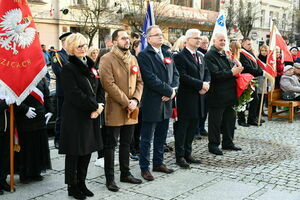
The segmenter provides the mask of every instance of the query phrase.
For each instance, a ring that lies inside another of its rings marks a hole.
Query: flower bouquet
[[[237,85],[237,92],[238,102],[234,107],[234,108],[237,112],[241,112],[246,110],[246,105],[254,99],[251,96],[252,94],[255,90],[255,81],[253,81],[253,76],[250,74],[239,74],[237,77],[236,81]]]

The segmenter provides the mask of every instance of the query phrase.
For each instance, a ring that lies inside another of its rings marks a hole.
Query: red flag
[[[276,26],[274,26],[274,31],[276,36],[275,40],[276,38],[276,46],[278,46],[282,51],[282,57],[283,61],[290,62],[294,62],[291,54],[290,53],[286,43],[282,37]]]
[[[277,76],[276,75],[276,49],[275,51],[276,45],[276,34],[275,27],[273,24],[272,29],[270,35],[270,50],[268,55],[267,58],[266,69],[265,67],[266,72],[270,74],[273,77]]]
[[[29,8],[26,0],[0,0],[0,98],[9,99],[9,102],[15,102],[19,104],[26,98],[35,87],[38,82],[45,76],[47,70],[44,58],[42,52],[36,28]]]

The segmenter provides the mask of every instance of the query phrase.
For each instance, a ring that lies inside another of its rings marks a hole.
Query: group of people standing
[[[98,158],[104,157],[104,166],[107,190],[117,192],[120,188],[116,185],[114,173],[115,149],[119,144],[120,181],[133,184],[141,184],[142,180],[132,175],[130,171],[129,158],[133,146],[139,149],[139,163],[142,179],[152,182],[155,178],[151,172],[150,164],[154,172],[171,173],[175,171],[164,164],[164,148],[174,105],[177,110],[177,120],[174,125],[176,164],[182,168],[189,168],[191,164],[202,164],[199,155],[192,155],[192,142],[199,134],[208,136],[208,149],[210,153],[223,156],[223,150],[241,151],[233,142],[237,114],[239,125],[257,125],[259,98],[257,92],[252,93],[253,100],[249,107],[248,121],[245,122],[245,112],[237,113],[232,107],[237,104],[236,85],[236,77],[241,73],[249,73],[256,77],[268,77],[253,58],[251,40],[246,38],[240,43],[235,41],[230,44],[231,58],[225,53],[226,39],[225,34],[215,33],[210,50],[207,49],[209,41],[198,29],[190,29],[171,48],[164,44],[163,34],[159,26],[150,26],[146,33],[148,45],[144,50],[139,51],[139,40],[130,42],[130,37],[125,30],[119,29],[113,32],[107,43],[107,48],[100,51],[95,48],[88,49],[88,40],[81,33],[66,33],[59,37],[63,47],[60,51],[53,53],[52,67],[56,77],[57,110],[56,133],[54,143],[60,154],[65,154],[65,182],[68,186],[68,194],[78,200],[95,195],[87,188],[86,181],[91,154],[98,151]],[[23,183],[42,180],[41,171],[51,168],[48,143],[45,128],[46,121],[51,117],[52,109],[48,104],[49,91],[43,79],[38,85],[36,90],[15,110],[21,145],[20,158],[20,179]],[[0,144],[8,142],[7,120],[8,107],[5,101],[0,100],[0,123],[5,122],[5,128],[0,130]],[[0,162],[0,191],[7,188],[6,180],[8,161]],[[259,57],[264,63],[266,54],[262,45]],[[208,113],[208,134],[204,126]],[[153,144],[152,165],[150,156],[151,144]],[[7,156],[8,146],[6,151],[0,153]]]

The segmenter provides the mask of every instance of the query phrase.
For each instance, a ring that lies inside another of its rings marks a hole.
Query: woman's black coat
[[[95,77],[91,70],[94,66],[94,62],[89,58],[87,58],[87,66],[81,60],[74,56],[69,56],[69,63],[63,66],[61,74],[62,87],[64,92],[64,101],[62,109],[62,120],[59,153],[73,155],[86,155],[102,149],[103,145],[100,129],[100,116],[92,120],[90,116],[92,112],[96,111],[98,107],[98,103],[104,103],[104,93],[101,85],[99,79]]]

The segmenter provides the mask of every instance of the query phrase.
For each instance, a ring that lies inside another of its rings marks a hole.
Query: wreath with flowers
[[[247,104],[253,100],[252,95],[252,94],[255,90],[255,87],[257,83],[253,80],[251,80],[247,87],[239,97],[238,100],[237,104],[233,107],[236,112],[242,112],[246,110],[247,106]]]

